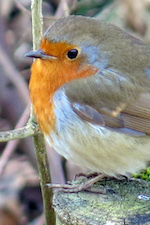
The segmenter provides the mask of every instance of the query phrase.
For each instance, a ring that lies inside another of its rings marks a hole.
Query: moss
[[[147,169],[145,169],[136,174],[133,175],[133,177],[142,179],[148,181],[150,181],[150,167],[147,167]]]

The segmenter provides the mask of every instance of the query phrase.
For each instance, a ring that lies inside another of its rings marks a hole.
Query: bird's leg
[[[46,184],[46,187],[51,188],[58,189],[58,191],[66,192],[71,193],[75,192],[79,192],[83,190],[87,190],[92,192],[92,189],[89,190],[89,189],[91,186],[93,184],[97,182],[106,176],[103,176],[105,175],[100,174],[95,177],[88,180],[83,183],[79,184],[72,184],[74,185],[66,184]],[[99,191],[96,191],[97,193],[106,194],[106,190],[104,189],[99,189]]]
[[[89,179],[90,178],[91,178],[95,177],[101,174],[96,172],[86,174],[81,172],[81,173],[76,174],[74,178],[74,180],[76,180],[80,177],[85,177]]]

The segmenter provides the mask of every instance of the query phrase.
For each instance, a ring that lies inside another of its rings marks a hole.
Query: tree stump
[[[132,179],[128,181],[124,178],[120,180],[111,178],[106,178],[93,185],[94,190],[98,191],[99,188],[104,188],[107,190],[105,194],[96,193],[87,191],[83,191],[78,193],[68,193],[57,191],[55,191],[53,199],[53,206],[56,213],[57,219],[57,225],[150,225],[150,182],[138,179]]]

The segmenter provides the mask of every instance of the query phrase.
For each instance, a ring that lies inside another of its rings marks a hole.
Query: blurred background
[[[31,13],[31,4],[30,0],[0,0],[0,131],[4,131],[12,129],[16,127],[21,127],[25,125],[29,118],[30,104],[28,86],[30,75],[30,68],[32,60],[23,56],[32,49]],[[42,214],[42,200],[40,191],[37,167],[32,138],[28,138],[21,141],[12,141],[8,144],[4,143],[0,143],[0,225],[42,225],[44,220]],[[81,15],[93,17],[112,23],[129,32],[133,35],[144,41],[148,46],[150,42],[150,0],[48,0],[43,2],[43,32],[53,23],[62,16],[67,16],[71,14]],[[72,180],[76,173],[87,172],[70,162],[67,162],[57,154],[54,150],[47,147],[52,179],[52,183],[63,183],[67,180]]]

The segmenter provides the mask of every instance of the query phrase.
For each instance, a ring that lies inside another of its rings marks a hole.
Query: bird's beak
[[[25,54],[25,57],[37,58],[44,59],[56,59],[57,57],[50,55],[46,54],[42,49],[37,49],[39,50],[31,51]]]

